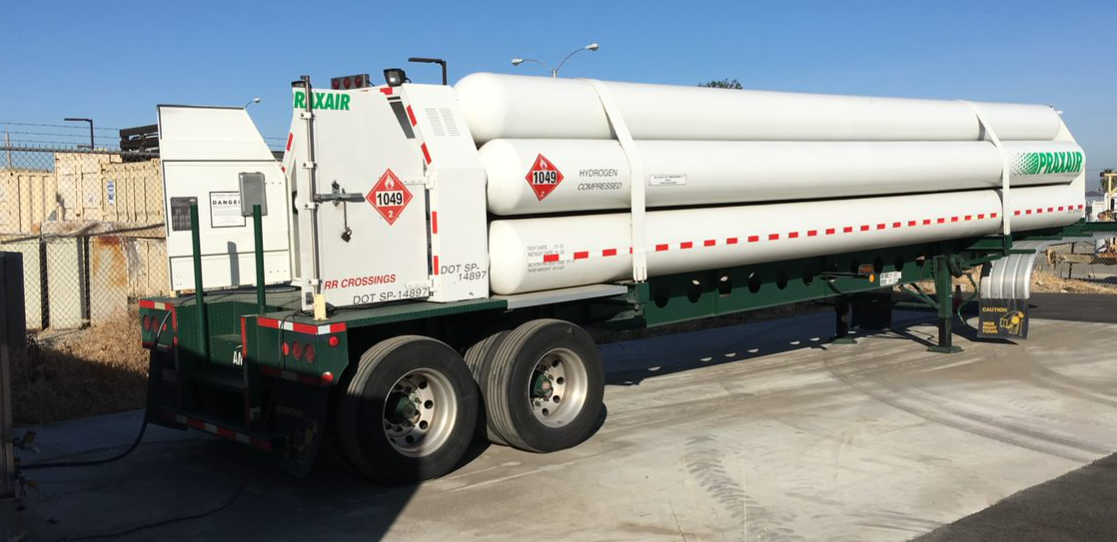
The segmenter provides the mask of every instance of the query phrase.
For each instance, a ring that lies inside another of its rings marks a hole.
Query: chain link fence
[[[1117,239],[1104,238],[1089,242],[1081,242],[1053,247],[1045,251],[1044,258],[1037,258],[1036,271],[1069,283],[1078,283],[1071,286],[1076,291],[1083,290],[1090,291],[1092,286],[1117,291]]]
[[[156,152],[86,150],[9,145],[0,147],[0,251],[23,253],[26,321],[31,330],[68,330],[90,328],[126,317],[138,298],[168,293],[168,273],[165,253],[164,200],[160,161]]]

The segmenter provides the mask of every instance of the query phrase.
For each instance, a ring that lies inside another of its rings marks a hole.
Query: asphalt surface
[[[478,443],[462,468],[438,480],[411,487],[384,488],[328,467],[303,480],[284,475],[251,449],[199,434],[152,428],[142,446],[125,460],[92,469],[57,469],[30,473],[42,484],[29,502],[44,519],[43,540],[117,533],[189,516],[195,519],[133,531],[120,540],[504,540],[861,541],[903,541],[927,534],[943,541],[1003,532],[1006,540],[1107,540],[1089,537],[1110,532],[1116,486],[1092,472],[1058,478],[1117,452],[1117,324],[1033,319],[1029,339],[1019,344],[972,341],[963,333],[955,341],[966,351],[948,356],[925,351],[935,334],[927,313],[897,313],[895,331],[859,336],[857,345],[826,345],[833,328],[833,315],[821,314],[604,345],[607,414],[596,436],[576,448],[550,454],[534,454]],[[141,414],[133,412],[38,427],[40,453],[24,457],[27,462],[107,456],[132,442]],[[1056,310],[1053,303],[1036,300],[1037,310]],[[1104,319],[1105,301],[1089,317]],[[1112,475],[1111,463],[1095,464]]]
[[[1111,541],[1117,538],[1117,510],[1114,506],[1117,495],[1117,455],[1112,455],[1067,474],[1017,493],[986,509],[915,539],[914,542],[1056,542]]]
[[[1117,323],[1117,295],[1097,294],[1067,294],[1033,293],[1029,301],[1032,318],[1054,319],[1058,320]]]

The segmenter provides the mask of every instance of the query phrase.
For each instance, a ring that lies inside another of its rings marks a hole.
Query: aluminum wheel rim
[[[549,427],[562,427],[573,421],[581,412],[585,404],[588,387],[588,373],[582,358],[567,348],[556,348],[545,353],[537,362],[528,381],[528,389],[532,412],[538,421]]]
[[[390,444],[402,454],[411,457],[421,457],[429,455],[439,449],[449,438],[455,424],[458,411],[456,394],[447,377],[441,373],[432,369],[423,368],[409,372],[395,383],[385,403],[382,419],[382,428]]]

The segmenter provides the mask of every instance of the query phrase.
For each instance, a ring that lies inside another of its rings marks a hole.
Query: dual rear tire
[[[381,341],[364,354],[341,396],[337,408],[337,432],[343,453],[353,466],[369,478],[386,483],[409,483],[437,477],[453,469],[461,459],[469,445],[477,422],[478,398],[472,378],[460,355],[449,346],[437,340],[419,336],[402,336]]]
[[[409,483],[438,477],[457,467],[474,437],[481,416],[489,441],[533,452],[549,452],[571,447],[587,439],[596,429],[602,409],[604,374],[595,344],[582,328],[560,320],[533,320],[510,331],[498,332],[468,349],[464,360],[453,348],[437,340],[419,336],[402,336],[381,341],[362,355],[354,371],[343,383],[336,411],[336,429],[341,451],[355,468],[372,479],[388,483]]]
[[[550,452],[575,446],[590,437],[597,426],[601,413],[604,388],[604,374],[600,358],[592,338],[578,326],[561,320],[543,319],[528,322],[511,331],[498,332],[467,351],[466,359],[477,382],[483,399],[487,435],[492,442],[534,452]]]

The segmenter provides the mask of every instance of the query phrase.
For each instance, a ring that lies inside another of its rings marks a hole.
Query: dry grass
[[[27,352],[14,353],[12,361],[12,400],[14,425],[22,426],[140,408],[144,404],[149,353],[141,347],[138,314],[134,310],[89,329],[63,332],[45,332],[29,337]]]
[[[1117,294],[1117,283],[1097,281],[1093,280],[1069,279],[1055,275],[1049,272],[1036,269],[1032,273],[1031,293],[1078,293],[1101,294]],[[973,287],[968,279],[965,276],[953,279],[953,284],[960,288],[962,292],[968,293],[973,291]],[[917,283],[922,290],[929,294],[933,294],[935,287],[933,281],[925,280]],[[975,271],[971,271],[974,281],[979,282],[979,274]]]
[[[1033,271],[1031,292],[1048,293],[1080,293],[1103,294],[1117,294],[1117,284],[1113,283],[1089,280],[1068,279],[1043,271]]]

